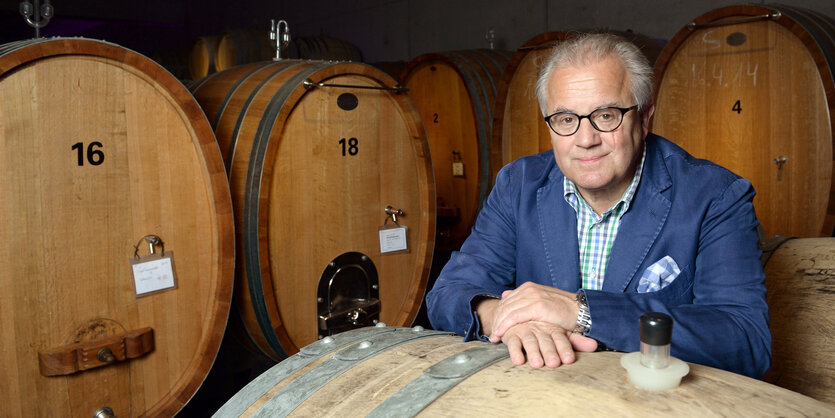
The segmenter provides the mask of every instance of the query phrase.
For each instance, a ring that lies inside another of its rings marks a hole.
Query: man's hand
[[[579,308],[575,299],[576,294],[559,289],[530,282],[526,282],[514,290],[505,291],[502,295],[502,299],[493,307],[489,321],[489,331],[483,327],[484,333],[489,336],[491,342],[497,342],[502,341],[506,332],[514,326],[530,321],[538,321],[552,324],[570,333],[575,327]]]
[[[576,360],[575,351],[588,352],[596,350],[597,346],[597,341],[579,334],[575,334],[560,327],[549,323],[538,321],[529,321],[510,327],[501,340],[507,345],[513,365],[522,365],[527,361],[532,368],[539,368],[544,365],[550,368],[554,368],[564,364],[570,364]]]

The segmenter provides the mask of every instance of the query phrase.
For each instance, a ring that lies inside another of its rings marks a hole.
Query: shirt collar
[[[604,216],[618,207],[618,205],[623,204],[623,209],[621,215],[627,211],[639,185],[643,169],[646,156],[646,145],[644,144],[641,160],[629,185],[618,202],[617,202],[602,215]],[[577,191],[576,185],[571,180],[564,176],[564,196],[566,201],[577,211],[576,204],[580,201],[587,205],[582,197]]]

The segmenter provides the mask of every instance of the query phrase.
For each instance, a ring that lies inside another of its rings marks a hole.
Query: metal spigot
[[[496,36],[495,31],[496,30],[491,27],[487,30],[485,37],[485,38],[488,42],[489,48],[491,50],[495,49],[495,40]]]
[[[289,45],[291,39],[290,34],[289,26],[287,22],[281,19],[277,22],[273,19],[271,19],[271,24],[270,39],[275,42],[276,57],[272,60],[277,61],[282,60],[281,54],[281,50]],[[283,32],[281,28],[282,23],[284,26]]]
[[[44,4],[40,4],[40,0],[34,0],[34,6],[31,1],[25,0],[20,3],[19,12],[25,19],[28,25],[35,28],[35,37],[40,39],[40,29],[46,26],[55,13],[53,7],[49,2],[49,0],[45,0]]]

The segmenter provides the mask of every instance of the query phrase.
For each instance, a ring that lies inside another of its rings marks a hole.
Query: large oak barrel
[[[0,216],[2,228],[0,283],[0,398],[0,416],[90,416],[106,407],[117,416],[173,415],[190,399],[207,375],[221,343],[232,297],[234,260],[232,204],[221,155],[209,124],[195,100],[177,79],[150,59],[116,45],[95,40],[51,38],[18,42],[0,47],[0,147],[3,157],[0,167]]]
[[[228,169],[236,217],[238,246],[237,304],[252,340],[269,357],[279,360],[325,335],[380,320],[399,325],[410,325],[418,311],[425,292],[434,243],[435,201],[434,184],[427,138],[416,108],[391,77],[366,64],[286,60],[238,66],[215,74],[194,85],[193,93],[213,124]],[[406,230],[407,251],[388,252],[395,247],[381,241],[381,226],[393,227],[395,218]]]
[[[424,122],[429,139],[437,184],[438,216],[437,246],[443,250],[457,249],[469,234],[478,212],[492,185],[490,162],[490,143],[493,107],[498,91],[498,82],[508,62],[509,52],[484,49],[423,54],[409,62],[403,72],[401,81],[418,107]]]
[[[835,26],[832,19],[807,10],[788,6],[750,5],[724,7],[704,14],[682,29],[671,39],[656,63],[657,103],[652,130],[672,140],[697,157],[710,159],[751,180],[758,193],[753,203],[758,217],[769,235],[811,237],[832,234],[835,223],[835,201],[832,197],[833,139],[835,100],[835,37]]]
[[[835,238],[801,238],[788,240],[765,254],[769,255],[764,265],[766,275],[767,299],[770,311],[770,328],[772,335],[772,366],[762,380],[835,405],[835,353],[832,348],[835,344]]]
[[[612,352],[578,353],[576,362],[553,369],[513,365],[503,344],[496,345],[477,341],[462,343],[460,337],[432,331],[386,327],[353,330],[304,347],[301,352],[268,370],[242,389],[217,411],[215,417],[260,416],[366,416],[370,417],[449,416],[578,416],[628,416],[686,415],[729,416],[833,416],[835,407],[795,392],[737,374],[696,364],[689,364],[690,372],[677,388],[664,391],[649,391],[633,387],[619,361],[624,354]]]
[[[518,158],[552,149],[550,138],[550,131],[545,122],[536,97],[535,86],[540,72],[540,68],[553,46],[562,41],[574,37],[576,32],[546,32],[538,35],[529,40],[514,53],[499,83],[499,91],[493,112],[492,165],[494,178],[502,167]],[[633,32],[607,31],[630,40],[640,47],[651,63],[655,62],[665,43]]]

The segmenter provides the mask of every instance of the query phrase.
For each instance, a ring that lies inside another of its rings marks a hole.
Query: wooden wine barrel
[[[498,82],[508,62],[509,52],[484,49],[423,54],[410,61],[403,72],[402,84],[407,87],[423,118],[431,148],[436,180],[438,207],[437,245],[439,249],[457,249],[469,234],[478,212],[492,185],[490,162],[490,143],[493,106],[498,92]]]
[[[835,224],[835,201],[832,197],[833,136],[835,101],[835,25],[830,18],[803,9],[780,5],[745,5],[716,9],[697,18],[672,38],[656,63],[657,103],[652,130],[678,144],[697,157],[710,159],[752,181],[757,193],[754,203],[758,218],[769,235],[808,237],[831,235]]]
[[[216,65],[220,36],[204,36],[197,39],[192,46],[189,55],[189,72],[191,79],[199,79],[217,71]]]
[[[288,58],[323,60],[350,61],[363,62],[362,54],[358,47],[346,41],[326,36],[319,37],[305,37],[293,39],[287,53]]]
[[[561,41],[574,37],[576,32],[547,32],[534,37],[521,46],[513,55],[499,83],[499,91],[493,112],[492,165],[493,170],[492,177],[494,179],[502,167],[518,158],[552,149],[550,138],[550,130],[544,121],[536,95],[535,87],[539,74],[540,67],[553,46]],[[652,64],[663,49],[665,42],[632,32],[618,31],[607,31],[626,38],[640,47]]]
[[[214,74],[195,86],[193,93],[212,122],[227,165],[236,217],[238,246],[237,304],[253,342],[266,354],[277,361],[325,335],[378,320],[400,325],[410,325],[419,309],[425,292],[434,243],[435,197],[430,153],[419,115],[406,94],[391,88],[396,82],[374,67],[357,63],[285,60],[234,67]],[[382,250],[379,227],[395,225],[385,211],[388,205],[403,212],[395,217],[407,230],[408,251],[395,253]]]
[[[106,406],[118,416],[172,416],[191,398],[208,373],[221,342],[231,302],[234,268],[234,244],[232,206],[221,155],[208,122],[195,100],[178,80],[152,60],[116,45],[96,40],[52,38],[18,42],[0,47],[0,144],[4,157],[0,166],[0,218],[4,228],[0,253],[5,259],[0,270],[0,395],[0,416],[90,416]]]
[[[217,70],[223,70],[239,65],[273,59],[275,55],[275,41],[271,41],[269,31],[253,29],[229,30],[222,36],[218,46],[217,61]],[[362,54],[358,47],[346,41],[326,36],[310,37],[293,38],[282,52],[281,57],[285,59],[300,59],[346,61],[362,62]]]
[[[662,415],[755,416],[833,416],[835,407],[795,392],[737,374],[697,364],[689,364],[690,372],[677,388],[664,391],[646,391],[632,385],[620,363],[623,352],[578,353],[577,362],[552,369],[512,365],[505,346],[477,341],[462,343],[460,337],[431,331],[383,327],[354,330],[305,346],[301,352],[268,370],[242,389],[215,413],[214,417],[261,416],[365,416],[371,417],[446,416],[574,416],[580,415],[641,417]]]
[[[835,238],[801,238],[785,241],[771,253],[764,266],[766,275],[767,299],[770,311],[770,328],[772,335],[772,366],[762,380],[795,391],[828,403],[835,404],[835,352],[831,349],[835,344],[835,266]]]
[[[221,37],[217,47],[217,52],[215,66],[218,72],[239,65],[271,59],[275,55],[268,30],[252,29],[239,29],[226,31]]]

